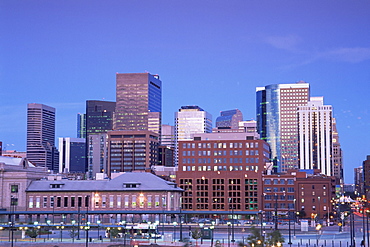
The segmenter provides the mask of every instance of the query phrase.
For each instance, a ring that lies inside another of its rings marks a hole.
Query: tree
[[[34,227],[34,228],[27,229],[26,233],[25,231],[26,236],[30,236],[28,237],[32,238],[36,239],[37,235],[38,237],[38,232],[37,228]]]
[[[192,239],[193,237],[196,241],[196,246],[198,246],[197,242],[199,238],[203,237],[202,236],[202,233],[200,229],[198,228],[194,229],[196,230],[191,231]]]
[[[110,237],[113,238],[117,238],[119,234],[119,230],[116,228],[111,228],[110,231]]]
[[[277,243],[284,243],[285,241],[284,237],[282,235],[279,230],[275,230],[275,231],[268,233],[266,237],[266,242],[268,245],[272,245],[277,246]]]
[[[261,231],[258,229],[254,227],[253,226],[250,230],[250,234],[247,238],[248,244],[251,246],[255,246],[255,247],[259,246],[263,246],[264,244],[264,238],[261,234]]]

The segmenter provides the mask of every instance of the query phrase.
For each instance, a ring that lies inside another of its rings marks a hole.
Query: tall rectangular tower
[[[323,97],[311,97],[306,106],[298,106],[298,120],[299,136],[298,140],[299,152],[299,169],[320,169],[322,174],[329,176],[333,175],[331,160],[332,162],[332,153],[333,149],[332,144],[332,106],[323,104]]]
[[[158,75],[152,75],[148,73],[116,73],[116,105],[114,125],[114,130],[131,130],[138,131],[145,130],[152,131],[158,134],[161,132],[161,121],[162,101],[161,103],[162,84]]]
[[[258,132],[263,140],[267,141],[270,145],[271,151],[271,156],[274,162],[274,167],[277,172],[284,172],[289,169],[298,167],[298,131],[297,110],[298,106],[306,105],[309,99],[309,84],[305,82],[301,81],[300,82],[289,84],[275,84],[264,87],[258,87],[256,90],[256,98],[257,126]]]
[[[92,134],[96,134],[105,133],[110,130],[113,130],[113,117],[116,105],[116,102],[105,101],[93,100],[86,100],[86,114],[85,118],[86,124],[86,137]]]
[[[29,103],[27,110],[27,157],[31,162],[37,166],[41,166],[46,167],[50,170],[58,171],[58,152],[55,146],[55,108],[46,105],[34,103]]]
[[[212,115],[204,110],[198,106],[182,106],[179,111],[175,113],[175,164],[178,165],[178,142],[184,140],[190,140],[192,139],[191,135],[198,133],[212,133]]]

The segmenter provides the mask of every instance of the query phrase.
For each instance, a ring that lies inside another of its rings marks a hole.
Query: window
[[[71,197],[71,207],[75,207],[75,197]]]
[[[48,201],[47,197],[43,197],[43,208],[47,208],[47,201]]]
[[[132,197],[132,208],[136,208],[136,197],[134,194]]]
[[[125,208],[129,208],[129,196],[127,195],[125,195],[124,202],[124,206]]]
[[[148,208],[151,208],[152,206],[152,196],[150,195],[149,194],[147,198]]]
[[[18,193],[18,185],[11,185],[11,193]]]
[[[121,195],[117,195],[117,208],[121,208]]]
[[[68,207],[68,197],[64,197],[64,207]]]
[[[106,207],[106,195],[102,195],[102,207]]]
[[[29,208],[33,208],[34,204],[33,201],[33,197],[29,197]],[[13,199],[13,198],[12,197],[12,199]]]
[[[57,205],[55,206],[60,207],[61,207],[61,197],[57,197]]]
[[[114,204],[114,197],[115,196],[111,195],[109,197],[109,207],[112,208],[113,208]]]

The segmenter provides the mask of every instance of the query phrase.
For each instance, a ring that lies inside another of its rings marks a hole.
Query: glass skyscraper
[[[37,166],[47,167],[49,170],[58,171],[58,152],[55,146],[55,108],[46,105],[34,103],[29,103],[27,109],[27,159]]]
[[[290,84],[275,84],[256,88],[256,97],[257,129],[262,139],[266,141],[270,144],[271,152],[271,156],[274,162],[274,167],[276,172],[284,172],[292,168],[298,168],[298,128],[297,111],[298,107],[306,105],[310,97],[309,84],[305,82],[302,81]]]
[[[158,75],[152,75],[148,73],[116,73],[116,105],[114,126],[114,130],[133,130],[137,131],[144,130],[152,131],[160,135],[161,130],[162,92],[162,83],[160,80]]]

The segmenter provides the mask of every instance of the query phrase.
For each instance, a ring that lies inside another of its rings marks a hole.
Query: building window
[[[136,208],[136,204],[137,204],[136,200],[136,196],[134,194],[132,197],[132,208]]]
[[[61,197],[57,197],[57,205],[55,206],[60,207],[61,207]]]
[[[117,198],[117,208],[121,208],[121,195],[118,195]]]
[[[102,197],[102,207],[104,207],[105,209],[106,205],[106,197],[104,194]]]
[[[75,207],[75,197],[71,197],[71,207]]]
[[[82,197],[78,197],[78,207],[82,207]]]
[[[147,198],[148,202],[148,208],[151,208],[152,206],[152,197],[150,194]]]
[[[47,208],[47,204],[48,198],[47,197],[43,197],[43,208]]]
[[[11,185],[11,193],[18,193],[18,185]]]
[[[64,207],[68,207],[68,197],[64,197]]]
[[[29,208],[33,208],[34,204],[33,199],[33,197],[29,197]],[[12,197],[12,199],[13,199],[13,198]]]
[[[112,208],[113,208],[114,204],[114,197],[115,196],[111,195],[109,197],[109,207]]]
[[[50,196],[50,207],[53,208],[54,208],[54,204],[55,198],[53,195],[51,198]]]
[[[127,195],[125,195],[124,202],[124,206],[125,208],[129,208],[129,196]]]

